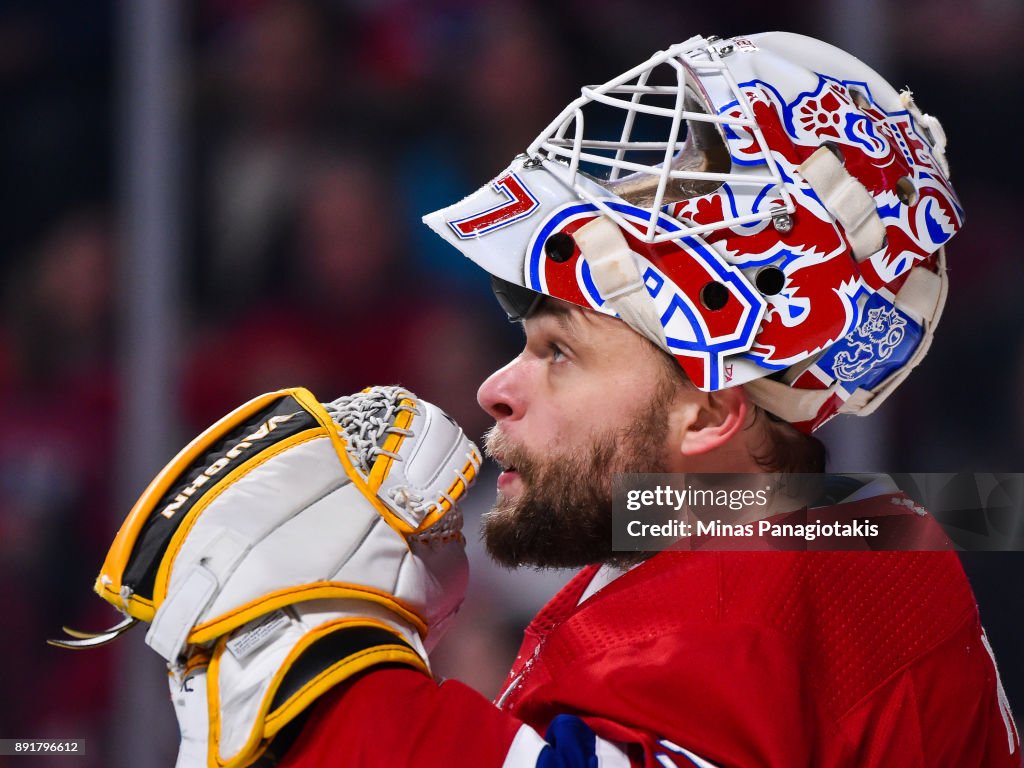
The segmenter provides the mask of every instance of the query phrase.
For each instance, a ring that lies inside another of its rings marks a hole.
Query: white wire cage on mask
[[[698,36],[663,51],[605,84],[584,86],[579,97],[568,105],[530,145],[526,154],[532,158],[542,157],[568,163],[568,183],[576,194],[595,205],[602,213],[645,242],[655,243],[769,219],[777,220],[782,227],[795,207],[749,102],[721,56],[734,50],[732,41],[719,48]],[[774,186],[781,201],[769,209],[730,216],[707,225],[678,220],[679,229],[659,228],[660,209],[667,204],[712,191],[727,181],[734,185]],[[764,154],[765,169],[746,173],[733,170],[723,138],[725,132],[750,135]],[[646,225],[626,218],[606,202],[608,198],[577,179],[582,171],[614,195],[629,199],[650,212]],[[586,110],[597,104],[619,112],[603,125],[588,120]],[[739,112],[719,113],[706,90],[710,84],[718,93],[720,103],[734,102]],[[652,118],[647,126],[649,133],[666,137],[661,140],[648,140],[639,135],[639,118]],[[608,123],[622,124],[617,138],[607,138]]]

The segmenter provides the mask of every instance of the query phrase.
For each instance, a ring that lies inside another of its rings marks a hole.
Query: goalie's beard
[[[612,478],[617,473],[664,473],[670,397],[662,388],[658,393],[633,414],[625,427],[604,429],[596,432],[586,445],[572,450],[554,452],[542,459],[506,437],[497,424],[485,435],[485,451],[492,456],[500,456],[507,466],[514,466],[521,479],[522,491],[512,498],[499,492],[493,509],[484,515],[482,532],[487,551],[498,563],[507,567],[526,565],[542,568],[566,568],[598,563],[626,566],[644,560],[650,553],[614,552],[612,548]]]

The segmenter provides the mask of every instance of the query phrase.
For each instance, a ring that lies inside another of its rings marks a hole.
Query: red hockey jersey
[[[936,766],[1012,768],[1021,764],[1018,739],[971,591],[956,554],[948,552],[661,552],[580,602],[597,568],[585,568],[532,621],[498,708],[455,681],[439,685],[411,669],[376,670],[324,697],[281,765],[285,768],[333,766],[638,766]]]

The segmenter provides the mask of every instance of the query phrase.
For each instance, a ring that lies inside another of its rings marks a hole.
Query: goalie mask
[[[696,386],[706,392],[743,384],[755,402],[809,433],[838,412],[871,413],[924,356],[945,300],[944,243],[962,227],[963,213],[947,178],[944,134],[937,120],[920,112],[908,92],[899,93],[857,58],[819,41],[786,32],[723,40],[696,37],[667,50],[601,86],[587,86],[510,167],[479,192],[423,219],[432,229],[491,274],[497,296],[513,319],[527,315],[542,294],[616,316],[673,356]]]

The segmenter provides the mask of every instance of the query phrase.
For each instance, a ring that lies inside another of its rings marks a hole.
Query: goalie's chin
[[[499,565],[510,568],[525,566],[537,568],[574,568],[606,560],[611,554],[610,508],[584,500],[582,506],[572,504],[576,500],[548,496],[544,482],[516,480],[512,485],[521,486],[521,492],[507,494],[499,489],[493,508],[482,516],[483,541],[489,554]]]

